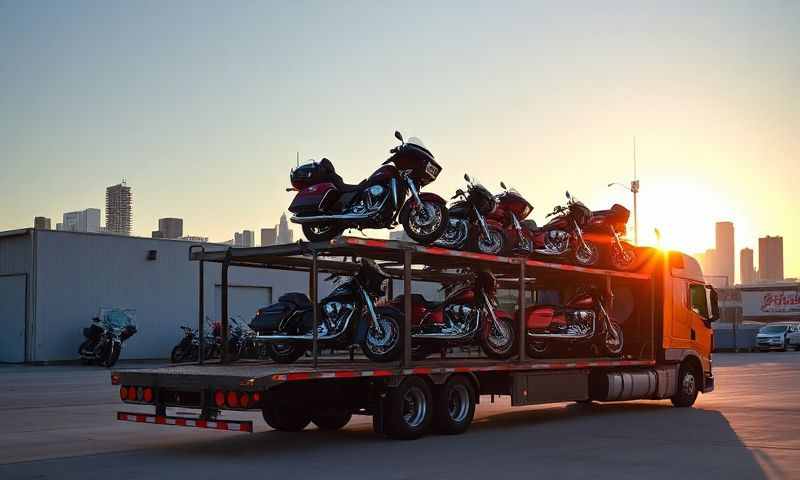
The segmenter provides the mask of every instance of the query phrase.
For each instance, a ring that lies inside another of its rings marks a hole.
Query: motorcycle
[[[198,360],[199,356],[199,331],[183,324],[180,328],[184,331],[184,335],[181,340],[173,349],[170,356],[171,363],[193,362]],[[220,353],[221,331],[221,326],[220,322],[214,322],[208,330],[210,333],[205,335],[205,343],[203,351],[204,360],[217,357]]]
[[[375,300],[383,295],[383,284],[389,276],[372,260],[362,259],[357,273],[348,280],[340,284],[316,306],[312,305],[306,295],[301,293],[291,293],[281,296],[276,304],[259,309],[249,326],[257,332],[255,341],[265,343],[268,356],[277,363],[292,363],[302,356],[313,344],[313,308],[318,308],[318,340],[320,348],[346,348],[359,343],[363,352],[372,361],[385,362],[397,359],[401,351],[403,316],[401,312],[391,307],[375,305]],[[340,280],[339,275],[331,275],[326,280]]]
[[[595,288],[581,289],[564,305],[535,305],[526,309],[526,342],[529,355],[537,358],[557,356],[561,353],[572,355],[576,349],[587,349],[592,356],[616,356],[621,354],[623,347],[623,332],[621,327],[609,314],[604,304],[604,298]]]
[[[481,184],[470,179],[469,175],[465,174],[464,178],[468,183],[466,191],[458,189],[451,200],[459,199],[449,206],[449,219],[441,237],[433,244],[440,247],[458,250],[471,250],[492,255],[498,255],[504,252],[506,244],[506,239],[502,224],[494,217],[489,217],[497,210],[498,202],[494,195]]]
[[[390,150],[391,156],[368,178],[356,185],[345,184],[328,159],[309,163],[293,169],[290,175],[292,188],[286,190],[298,192],[288,210],[294,214],[290,220],[301,225],[305,236],[310,241],[330,240],[349,228],[392,228],[399,221],[410,238],[421,244],[429,244],[438,239],[448,223],[448,213],[444,199],[430,192],[421,193],[420,189],[436,179],[442,168],[420,140],[412,137],[406,143],[399,132],[395,132],[395,137],[402,143]]]
[[[583,230],[590,236],[596,238],[606,252],[607,263],[611,268],[622,271],[634,269],[637,257],[635,247],[622,238],[626,233],[626,226],[631,212],[622,205],[615,204],[608,210],[593,211],[591,218]]]
[[[265,346],[256,342],[257,333],[248,326],[240,318],[230,317],[229,346],[229,350],[230,359],[235,361],[241,358],[247,358],[256,359],[266,355],[266,350]]]
[[[98,317],[94,317],[91,326],[83,329],[83,334],[86,339],[79,347],[78,352],[82,360],[88,364],[96,363],[102,366],[111,367],[116,363],[120,355],[123,342],[138,332],[128,311],[112,310],[106,314],[102,314]]]
[[[502,254],[511,254],[523,256],[529,256],[533,250],[533,243],[521,225],[533,210],[533,206],[516,190],[507,188],[504,182],[499,183],[504,191],[495,196],[497,203],[497,208],[486,216],[489,220],[500,224],[503,230],[507,245]]]
[[[421,294],[412,294],[412,356],[416,359],[422,359],[434,352],[453,346],[472,344],[477,340],[485,354],[491,358],[506,359],[515,353],[515,330],[511,315],[497,308],[496,294],[497,280],[491,272],[482,270],[471,274],[465,274],[462,280],[448,286],[449,293],[443,302],[433,302],[426,300]],[[404,295],[400,295],[391,302],[396,309],[403,309]]]
[[[557,206],[546,217],[555,217],[542,227],[538,227],[532,219],[521,222],[522,231],[532,246],[532,254],[549,257],[570,257],[578,266],[589,267],[597,265],[600,259],[600,252],[597,244],[584,235],[584,229],[592,218],[592,213],[582,202],[575,200],[567,190],[566,194],[567,206]]]

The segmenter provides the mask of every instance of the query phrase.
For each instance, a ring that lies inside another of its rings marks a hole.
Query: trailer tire
[[[389,390],[383,412],[383,431],[391,439],[411,440],[416,439],[424,435],[429,431],[432,421],[433,399],[430,387],[425,380],[417,376],[409,376],[396,387]]]
[[[320,430],[325,430],[332,431],[341,429],[349,423],[352,417],[352,413],[345,411],[339,412],[328,412],[312,415],[311,420]]]
[[[687,362],[683,362],[679,370],[677,391],[671,399],[673,406],[683,408],[690,407],[694,404],[698,394],[698,386],[701,379],[698,375],[697,369],[691,364]]]
[[[269,404],[262,409],[262,415],[267,425],[277,431],[292,432],[302,431],[311,421],[311,416],[307,411],[301,408],[294,408],[283,405]]]
[[[442,434],[452,435],[464,433],[469,427],[473,419],[476,405],[476,394],[472,382],[467,378],[461,375],[456,375],[451,377],[435,391],[433,423],[435,431]]]

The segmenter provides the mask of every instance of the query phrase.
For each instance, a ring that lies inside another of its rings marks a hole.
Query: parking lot
[[[357,417],[341,432],[328,433],[310,429],[296,434],[269,431],[257,414],[225,417],[257,419],[255,433],[245,434],[116,422],[114,413],[122,407],[116,387],[110,385],[108,371],[93,366],[0,366],[0,409],[3,414],[3,433],[0,437],[0,479],[23,478],[54,479],[115,477],[129,479],[189,476],[193,478],[253,477],[398,478],[570,478],[800,478],[800,353],[715,354],[716,392],[699,398],[695,409],[674,409],[667,400],[585,405],[561,404],[511,409],[506,398],[492,404],[484,397],[471,430],[458,437],[430,436],[411,442],[390,441],[373,434],[369,417]]]

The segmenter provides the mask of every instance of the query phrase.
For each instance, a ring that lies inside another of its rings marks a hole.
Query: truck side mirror
[[[719,320],[720,316],[718,301],[718,293],[712,286],[708,285],[706,287],[707,298],[707,302],[709,307],[709,321],[712,322]]]

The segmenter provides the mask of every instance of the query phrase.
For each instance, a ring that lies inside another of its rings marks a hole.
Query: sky
[[[756,248],[759,235],[783,235],[786,276],[800,276],[800,224],[797,211],[800,174],[800,1],[657,2],[402,2],[164,2],[0,1],[0,230],[30,227],[36,214],[60,221],[62,212],[104,206],[104,188],[126,178],[134,193],[134,234],[148,237],[161,217],[183,217],[185,233],[225,241],[236,231],[273,226],[292,200],[287,176],[296,159],[329,157],[346,181],[357,182],[378,167],[394,144],[393,131],[422,138],[444,169],[428,189],[448,198],[468,173],[496,191],[501,180],[517,188],[535,206],[533,217],[539,224],[567,190],[596,210],[618,202],[632,208],[631,193],[607,183],[632,180],[633,137],[637,142],[640,243],[653,244],[658,227],[662,246],[693,253],[714,247],[714,221],[734,221],[737,248]]]

